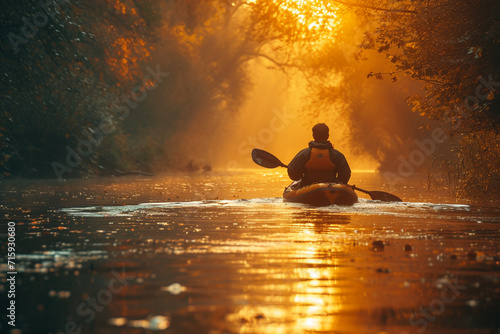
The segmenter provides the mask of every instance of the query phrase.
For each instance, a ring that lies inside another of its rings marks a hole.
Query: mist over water
[[[420,124],[418,117],[411,112],[404,99],[419,90],[419,85],[403,79],[393,83],[388,75],[383,81],[366,77],[371,71],[389,72],[394,70],[380,54],[370,55],[369,61],[357,61],[352,51],[362,39],[361,29],[356,29],[355,22],[348,22],[336,40],[329,41],[333,51],[325,61],[338,70],[325,81],[311,80],[311,76],[293,67],[285,68],[286,73],[268,59],[253,55],[262,52],[262,46],[247,36],[244,9],[236,10],[232,17],[208,19],[211,13],[204,13],[190,3],[178,4],[165,7],[166,24],[158,32],[159,45],[152,56],[153,60],[164,71],[169,73],[169,77],[136,108],[125,121],[124,128],[132,143],[131,154],[139,162],[150,161],[151,172],[160,172],[170,169],[201,169],[205,166],[216,169],[254,168],[249,154],[254,147],[269,150],[287,164],[312,139],[311,128],[315,123],[324,122],[330,126],[330,140],[337,149],[345,154],[353,170],[396,170],[400,155],[407,156]],[[298,59],[306,64],[312,60]],[[271,52],[271,56],[280,58]]]
[[[357,62],[351,63],[350,71],[355,71],[354,75],[343,76],[336,91],[332,91],[332,103],[328,106],[315,107],[311,112],[311,93],[306,80],[300,74],[288,76],[275,69],[267,69],[263,61],[252,61],[249,66],[248,74],[251,79],[247,86],[246,98],[242,106],[231,111],[213,110],[201,111],[174,135],[187,151],[185,158],[207,162],[217,169],[246,168],[254,168],[249,154],[253,148],[265,149],[278,156],[284,163],[288,163],[301,149],[305,148],[312,137],[311,129],[314,124],[323,122],[330,126],[330,140],[336,149],[344,153],[350,163],[352,169],[361,170],[390,169],[397,168],[398,156],[406,154],[411,149],[420,124],[417,117],[412,114],[404,99],[416,90],[409,82],[395,83],[366,78],[366,74],[371,67]]]

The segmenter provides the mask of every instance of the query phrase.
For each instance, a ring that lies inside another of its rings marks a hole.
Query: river
[[[376,174],[355,173],[351,182],[364,189],[388,191],[403,198],[403,203],[380,203],[360,194],[360,202],[351,207],[333,206],[318,208],[282,202],[281,192],[289,182],[283,171],[268,170],[231,172],[171,174],[151,178],[139,176],[101,179],[57,181],[39,180],[4,181],[0,186],[1,206],[1,333],[45,333],[358,333],[500,333],[500,209],[497,205],[460,202],[442,193],[428,192],[426,183],[418,179],[408,180],[408,184],[392,187]],[[15,259],[8,263],[8,226],[15,228]]]

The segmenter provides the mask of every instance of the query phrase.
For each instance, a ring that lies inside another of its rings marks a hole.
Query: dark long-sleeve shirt
[[[325,141],[321,142],[311,141],[308,148],[304,149],[298,153],[288,165],[288,175],[293,180],[299,180],[304,178],[306,170],[305,166],[311,157],[311,148],[328,149],[330,154],[330,160],[336,165],[335,178],[336,182],[341,183],[346,183],[350,180],[351,172],[348,162],[342,153],[334,149],[332,145],[329,141]]]

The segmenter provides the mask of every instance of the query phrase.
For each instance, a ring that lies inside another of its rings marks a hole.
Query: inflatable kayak
[[[357,195],[351,186],[345,184],[329,183],[316,183],[297,189],[299,181],[296,181],[289,185],[284,191],[283,196],[285,202],[292,202],[308,204],[316,206],[326,206],[334,204],[343,205],[352,205],[358,201],[358,197]]]

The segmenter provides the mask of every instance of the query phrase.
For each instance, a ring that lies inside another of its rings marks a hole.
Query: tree
[[[145,1],[116,1],[60,1],[7,1],[1,15],[1,87],[3,94],[0,112],[0,144],[2,151],[0,170],[3,175],[15,174],[25,176],[54,176],[53,162],[64,162],[70,150],[77,150],[79,140],[86,139],[88,133],[94,131],[94,125],[104,122],[106,127],[115,127],[116,119],[112,109],[114,97],[131,89],[143,76],[143,66],[150,54],[149,40],[153,40],[151,22],[155,10]],[[86,152],[93,151],[88,161],[81,161],[74,157],[74,165],[82,164],[92,168],[99,165],[99,151],[95,145],[81,149]],[[111,135],[106,142],[113,146]]]
[[[476,1],[442,0],[432,2],[420,0],[421,1],[394,1],[393,5],[413,12],[387,15],[379,13],[375,29],[367,33],[363,48],[376,50],[385,55],[397,68],[391,73],[370,73],[369,76],[388,77],[396,77],[404,73],[424,84],[425,94],[414,95],[407,100],[417,114],[448,124],[449,136],[459,137],[459,144],[453,149],[454,153],[441,157],[444,165],[450,166],[458,185],[458,194],[469,196],[483,196],[485,192],[497,196],[500,183],[499,173],[500,163],[499,134],[500,114],[498,94],[500,83],[500,70],[498,60],[500,56],[500,5],[497,1],[487,0]]]

